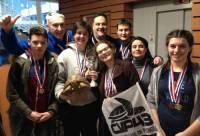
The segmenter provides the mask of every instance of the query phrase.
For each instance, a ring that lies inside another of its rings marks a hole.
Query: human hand
[[[32,111],[30,115],[29,114],[28,119],[32,120],[34,122],[38,122],[42,116],[41,113],[34,111]]]
[[[163,58],[159,56],[156,56],[153,61],[154,65],[159,65],[163,64]]]
[[[166,136],[165,133],[159,132],[158,131],[156,136]]]
[[[162,128],[161,127],[159,131],[158,131],[156,136],[166,136],[166,135]]]
[[[175,135],[176,136],[187,136],[184,132],[180,132]]]
[[[92,93],[90,88],[81,88],[81,90],[77,91],[73,91],[65,92],[60,94],[60,99],[65,102],[71,105],[78,106],[82,106],[90,103],[95,101],[96,99],[96,98],[93,93]]]
[[[67,93],[64,91],[62,91],[59,97],[60,100],[64,102],[66,102],[69,96],[67,95],[72,92],[73,91],[71,91]]]
[[[41,114],[41,117],[39,121],[37,122],[41,123],[39,122],[44,122],[49,119],[54,115],[49,112],[44,112],[39,114]]]
[[[85,77],[90,79],[94,81],[97,80],[98,76],[98,72],[97,71],[88,69],[85,73]]]
[[[0,25],[4,30],[6,33],[9,33],[12,28],[16,22],[20,17],[20,15],[17,15],[17,16],[13,18],[9,15],[7,15],[3,16],[0,20]]]

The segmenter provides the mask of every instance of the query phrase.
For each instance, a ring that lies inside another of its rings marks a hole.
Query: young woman
[[[152,112],[158,124],[162,129],[166,136],[194,136],[199,135],[200,129],[200,120],[199,122],[200,114],[200,110],[199,106],[200,102],[200,95],[199,91],[200,87],[200,65],[191,62],[190,56],[192,51],[193,42],[193,38],[192,34],[188,31],[184,30],[173,30],[167,35],[166,40],[166,45],[168,52],[168,61],[164,65],[160,66],[153,71],[149,87],[149,91],[147,95],[147,100],[152,110]]]
[[[59,73],[58,77],[58,81],[55,90],[55,94],[57,99],[62,102],[61,106],[63,110],[62,115],[64,126],[64,136],[80,136],[80,134],[83,136],[96,136],[97,132],[96,125],[99,112],[99,107],[98,102],[94,96],[91,90],[87,88],[86,89],[76,90],[70,94],[66,94],[64,90],[64,86],[67,79],[68,79],[74,75],[78,74],[84,77],[86,69],[87,54],[89,50],[88,39],[91,32],[90,26],[87,22],[83,21],[79,21],[75,23],[73,28],[74,38],[75,42],[69,44],[67,49],[62,52],[58,57]]]
[[[148,47],[148,43],[147,40],[142,37],[135,37],[133,41],[132,40],[131,49],[131,57],[130,55],[129,59],[134,65],[140,77],[140,85],[145,97],[148,91],[148,87],[150,80],[151,75],[154,67],[158,66],[153,64],[153,59]]]
[[[99,42],[96,46],[96,52],[98,56],[100,63],[101,68],[100,69],[100,73],[98,79],[99,83],[99,89],[101,96],[102,100],[107,97],[111,97],[127,89],[136,83],[139,79],[137,72],[132,63],[124,60],[119,60],[114,58],[116,50],[114,46],[110,42],[106,41],[101,41],[103,42]],[[111,136],[109,129],[107,125],[104,117],[102,113],[101,114],[99,122],[99,135],[102,136]]]

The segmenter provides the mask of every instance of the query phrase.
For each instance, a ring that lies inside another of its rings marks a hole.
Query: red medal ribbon
[[[121,44],[120,51],[122,55],[122,59],[124,60],[124,59],[128,58],[129,52],[129,48],[128,50],[129,45],[125,47],[123,47],[123,44]]]
[[[108,70],[105,74],[105,81],[104,85],[105,95],[106,97],[110,97],[117,93],[116,87],[115,86],[113,82],[113,76],[115,69],[115,67],[113,67],[112,71],[109,75],[109,71]]]
[[[80,55],[77,49],[76,50],[76,54],[77,64],[79,68],[79,71],[81,75],[84,75],[84,71],[86,67],[86,59],[87,49],[86,49],[83,60],[81,62],[80,57]]]
[[[168,86],[169,91],[172,104],[173,103],[179,103],[180,100],[179,95],[180,89],[183,82],[183,80],[185,76],[186,70],[187,72],[187,67],[184,68],[179,75],[177,82],[174,81],[174,73],[173,66],[171,65],[169,77]]]
[[[36,76],[39,87],[39,91],[40,89],[44,89],[44,85],[46,77],[46,59],[44,58],[43,72],[43,74],[42,83],[39,76],[40,71],[39,73],[38,71],[38,67],[37,69],[36,61],[34,59],[34,69]]]
[[[146,66],[146,60],[145,62],[139,73],[140,79],[141,80],[144,74],[144,73]]]

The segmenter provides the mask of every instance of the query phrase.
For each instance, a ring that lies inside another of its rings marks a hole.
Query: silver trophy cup
[[[88,59],[87,62],[88,60],[87,64],[87,68],[90,70],[95,70],[97,66],[97,64],[96,57],[94,56],[90,56],[86,59]],[[93,80],[91,80],[90,85],[90,87],[96,87],[97,85],[97,83]]]

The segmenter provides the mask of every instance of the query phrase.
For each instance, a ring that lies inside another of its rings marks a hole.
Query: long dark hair
[[[152,61],[153,59],[152,55],[151,55],[148,45],[148,41],[144,38],[139,36],[135,36],[137,37],[134,37],[131,43],[132,43],[136,40],[138,40],[142,42],[146,49],[147,50],[145,54],[145,59]],[[133,59],[133,55],[131,53],[130,55],[130,59]],[[131,44],[131,46],[132,46],[132,45]]]

